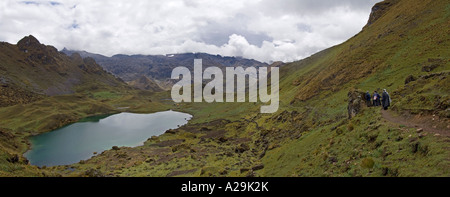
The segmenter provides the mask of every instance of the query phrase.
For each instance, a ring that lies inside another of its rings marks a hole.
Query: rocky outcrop
[[[405,85],[411,82],[416,80],[416,79],[413,75],[409,75],[405,80]]]
[[[365,104],[364,97],[364,92],[360,90],[351,90],[348,94],[348,109],[347,107],[348,114],[348,118],[350,119],[356,116],[361,111]]]
[[[366,26],[366,27],[371,25],[372,24],[380,18],[394,5],[400,1],[398,0],[385,0],[374,5],[371,12],[368,22]]]
[[[52,46],[47,46],[40,43],[34,36],[30,35],[23,38],[17,43],[17,48],[18,46],[19,50],[26,54],[27,54],[28,58],[27,59],[32,62],[40,63],[46,65],[51,64],[55,64],[56,62],[55,57],[57,56],[58,52],[56,48]]]
[[[40,43],[34,36],[30,35],[28,36],[26,36],[19,41],[18,40],[17,46],[21,51],[26,52],[30,50],[45,50],[45,46]]]
[[[422,68],[422,72],[430,72],[442,65],[445,65],[445,61],[441,59],[437,58],[429,58],[427,62],[423,64]]]

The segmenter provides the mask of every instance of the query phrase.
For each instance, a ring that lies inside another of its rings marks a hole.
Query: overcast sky
[[[34,35],[43,43],[54,46],[60,50],[66,48],[76,50],[84,50],[109,56],[120,53],[125,54],[165,54],[189,52],[203,52],[228,56],[241,56],[267,62],[274,61],[292,61],[301,59],[321,50],[343,42],[359,32],[366,23],[372,7],[378,0],[229,0],[110,0],[24,1],[0,0],[0,40],[13,43],[27,35]]]

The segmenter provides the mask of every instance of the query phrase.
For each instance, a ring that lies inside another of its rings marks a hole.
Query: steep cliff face
[[[371,25],[386,13],[387,13],[390,8],[398,3],[401,0],[387,0],[380,2],[373,6],[371,13],[369,17],[368,23],[367,23],[366,27]]]

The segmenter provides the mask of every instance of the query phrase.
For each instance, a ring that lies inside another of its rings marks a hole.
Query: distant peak
[[[26,36],[19,41],[18,40],[17,46],[22,50],[26,50],[30,48],[34,48],[39,47],[42,45],[34,36],[30,35],[28,36]]]
[[[18,45],[23,44],[29,45],[34,44],[42,44],[32,35],[28,35],[30,36],[26,36],[23,38],[17,43]]]

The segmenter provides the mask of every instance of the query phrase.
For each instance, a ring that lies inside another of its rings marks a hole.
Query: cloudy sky
[[[241,56],[267,62],[274,61],[292,61],[301,59],[321,50],[345,41],[360,31],[367,21],[372,7],[378,0],[221,0],[109,0],[105,0],[29,1],[0,0],[0,41],[15,43],[26,35],[34,35],[43,43],[55,46],[60,50],[64,47],[75,50],[84,50],[109,56],[120,53],[125,54],[165,54],[189,52],[203,52],[228,56]]]

